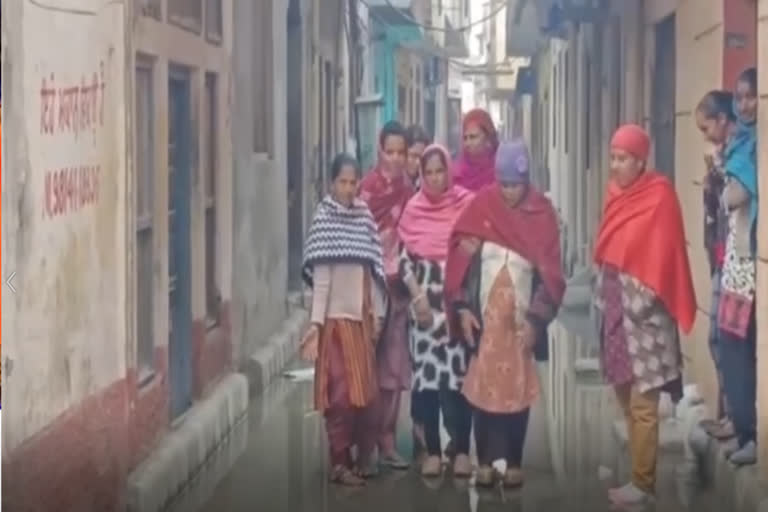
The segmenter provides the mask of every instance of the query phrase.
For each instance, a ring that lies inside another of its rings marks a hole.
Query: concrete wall
[[[704,174],[703,155],[711,149],[696,126],[694,116],[696,105],[709,90],[722,87],[723,65],[724,13],[723,0],[706,0],[697,2],[681,2],[676,12],[677,59],[676,90],[676,144],[675,159],[677,192],[682,206],[697,299],[700,309],[693,331],[682,343],[683,354],[686,359],[686,378],[699,384],[710,407],[714,410],[718,393],[717,384],[710,352],[706,342],[710,327],[709,317],[702,311],[709,311],[711,288],[708,260],[704,249],[702,191],[698,184]],[[651,45],[646,54],[653,55],[653,49]],[[645,90],[651,90],[650,83]],[[650,34],[648,40],[653,40]]]
[[[3,288],[4,321],[2,326],[4,343],[3,399],[5,412],[3,435],[4,458],[71,406],[125,377],[126,207],[124,188],[126,180],[126,145],[124,136],[126,95],[124,10],[120,3],[103,8],[101,1],[81,2],[83,8],[99,13],[94,16],[75,16],[38,8],[26,2],[3,2],[3,42],[7,45],[3,60],[5,134],[12,133],[14,138],[3,144],[3,170],[11,177],[3,182],[3,275],[15,272],[15,293]]]
[[[274,65],[273,72],[275,150],[273,159],[253,152],[254,124],[254,95],[251,83],[254,39],[265,36],[250,30],[257,6],[255,2],[234,2],[234,73],[233,104],[238,105],[232,116],[234,177],[233,280],[233,329],[236,361],[242,362],[279,327],[286,314],[287,261],[286,146],[285,128],[286,94],[286,18],[287,0],[273,0],[273,25]]]
[[[760,462],[764,476],[768,479],[768,317],[765,313],[768,309],[768,208],[767,204],[768,188],[768,139],[763,135],[759,143],[758,166],[760,173],[759,180],[761,203],[759,225],[758,299],[757,310],[763,312],[758,317],[758,353],[757,357],[758,367],[758,429],[760,453]],[[759,74],[758,84],[760,97],[758,134],[768,133],[768,0],[758,0],[758,55],[757,59]]]

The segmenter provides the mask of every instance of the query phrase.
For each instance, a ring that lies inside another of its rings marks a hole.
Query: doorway
[[[674,182],[675,178],[675,168],[676,82],[676,42],[675,17],[674,13],[656,25],[655,32],[655,50],[654,71],[652,89],[652,132],[655,148],[655,167],[665,174]]]
[[[191,324],[190,204],[191,192],[191,154],[192,150],[191,83],[189,70],[172,67],[169,71],[168,175],[169,205],[168,218],[169,240],[169,352],[170,410],[172,420],[178,418],[192,405]]]
[[[286,139],[294,149],[287,152],[287,189],[288,251],[288,285],[290,290],[299,290],[301,285],[300,270],[302,260],[304,225],[304,150],[303,125],[303,81],[302,76],[303,62],[303,49],[302,24],[300,8],[301,0],[291,0],[287,14],[287,47],[286,58],[287,80],[287,112]]]

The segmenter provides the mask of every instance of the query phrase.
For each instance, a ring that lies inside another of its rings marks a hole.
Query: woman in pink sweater
[[[324,414],[329,444],[332,469],[331,480],[342,485],[357,486],[364,485],[359,467],[367,462],[376,440],[369,434],[377,431],[370,408],[378,394],[375,346],[384,314],[385,281],[381,246],[376,224],[367,205],[356,197],[360,172],[357,162],[350,156],[342,154],[334,160],[331,171],[332,191],[318,206],[306,242],[302,275],[306,284],[312,288],[311,325],[302,342],[302,356],[315,362],[315,407]],[[357,446],[358,458],[353,461],[350,449]]]

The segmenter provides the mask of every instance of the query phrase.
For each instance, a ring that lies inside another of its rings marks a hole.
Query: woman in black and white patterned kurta
[[[456,454],[453,467],[454,476],[467,477],[473,472],[468,456],[471,425],[471,410],[461,392],[462,381],[467,369],[467,356],[465,347],[459,340],[449,338],[443,294],[445,262],[448,251],[448,242],[454,221],[469,203],[473,195],[465,189],[451,185],[450,158],[444,148],[431,146],[424,151],[422,159],[422,189],[407,205],[399,226],[402,243],[399,261],[399,277],[408,290],[412,300],[410,311],[410,349],[413,365],[412,390],[412,414],[415,426],[422,430],[427,454],[420,467],[423,476],[438,476],[442,470],[440,432],[440,411],[450,410],[450,428]]]

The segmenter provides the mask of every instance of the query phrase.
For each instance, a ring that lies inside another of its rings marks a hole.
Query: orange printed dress
[[[519,336],[520,329],[527,314],[533,289],[534,267],[517,253],[491,242],[485,242],[482,247],[479,269],[481,274],[480,285],[480,300],[483,329],[476,355],[471,360],[462,391],[472,405],[486,412],[500,414],[509,414],[528,409],[539,396],[540,388],[533,354],[525,348]]]

